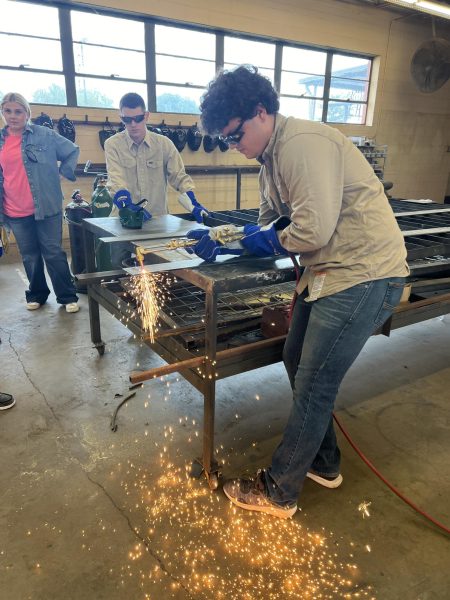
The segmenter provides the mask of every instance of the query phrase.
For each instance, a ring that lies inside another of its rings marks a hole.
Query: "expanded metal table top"
[[[260,316],[264,307],[284,306],[290,303],[295,289],[295,281],[271,285],[222,293],[218,296],[217,305],[217,320],[223,323]],[[164,307],[163,311],[176,326],[186,326],[200,321],[204,318],[206,293],[198,287],[187,282],[179,281],[170,287],[169,296]]]

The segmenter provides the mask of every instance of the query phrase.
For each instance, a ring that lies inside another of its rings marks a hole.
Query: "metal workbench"
[[[102,355],[105,345],[101,337],[99,305],[118,319],[169,364],[165,367],[132,374],[131,381],[138,382],[168,373],[177,371],[204,395],[203,451],[202,458],[193,462],[206,474],[210,487],[215,488],[218,482],[219,468],[214,458],[215,391],[217,380],[281,361],[285,335],[263,339],[260,332],[262,310],[266,307],[284,306],[288,304],[294,290],[296,276],[291,259],[219,256],[215,264],[206,264],[200,258],[180,255],[171,263],[160,250],[166,241],[183,235],[199,225],[171,215],[148,221],[140,231],[124,231],[117,218],[87,219],[83,223],[88,274],[83,277],[87,285],[92,343]],[[123,283],[130,275],[124,270],[96,274],[94,249],[96,236],[106,243],[126,242],[131,246],[156,247],[146,270],[168,274],[177,281],[172,284],[170,298],[161,312],[159,327],[154,343],[144,336],[138,312]],[[450,277],[435,280],[427,285],[422,280],[414,281],[411,302],[398,307],[389,321],[379,333],[389,334],[391,330],[450,312]],[[414,269],[414,263],[425,263],[424,271],[441,266],[441,274],[450,274],[450,256],[441,256],[440,260],[427,257],[410,261],[414,275],[422,269]],[[232,219],[254,219],[254,211],[231,211]],[[216,220],[225,221],[231,217],[225,213],[215,213]],[[436,242],[446,249],[447,239]]]

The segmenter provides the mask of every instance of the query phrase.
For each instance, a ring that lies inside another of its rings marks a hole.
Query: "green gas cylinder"
[[[113,200],[106,186],[107,180],[107,175],[102,175],[97,177],[96,182],[96,186],[93,193],[91,206],[92,208],[92,214],[93,218],[108,217],[111,213],[113,205]]]
[[[92,197],[91,206],[93,218],[109,217],[111,213],[113,205],[113,200],[106,186],[107,180],[107,174],[101,174],[97,176],[94,184],[95,188]],[[109,245],[99,241],[97,241],[96,248],[96,263],[98,271],[107,271],[112,269],[112,266]]]

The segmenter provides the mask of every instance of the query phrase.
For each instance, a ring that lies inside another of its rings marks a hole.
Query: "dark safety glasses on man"
[[[136,124],[137,123],[141,123],[144,120],[146,115],[145,114],[141,114],[133,116],[124,116],[120,115],[120,117],[121,121],[125,124],[131,124],[134,120]]]
[[[220,141],[228,144],[229,145],[235,145],[239,143],[245,133],[242,129],[243,125],[246,122],[242,119],[241,122],[235,130],[227,135],[218,135]]]

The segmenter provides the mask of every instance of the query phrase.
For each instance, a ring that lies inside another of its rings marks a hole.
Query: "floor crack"
[[[49,402],[46,396],[36,385],[26,369],[24,364],[21,359],[19,354],[12,343],[11,338],[11,332],[1,329],[2,332],[6,333],[7,337],[7,342],[9,346],[15,355],[25,375],[33,388],[43,399],[47,407],[58,424],[62,427],[61,421],[60,420],[53,408]]]
[[[158,563],[162,571],[174,581],[188,594],[189,598],[194,598],[191,594],[186,586],[168,570],[164,563],[152,549],[147,539],[140,534],[133,525],[129,517],[116,503],[114,499],[101,483],[95,480],[83,469],[81,463],[80,465],[83,471],[89,481],[101,489],[105,495],[110,501],[114,507],[126,521],[130,530],[145,547],[147,551]]]

